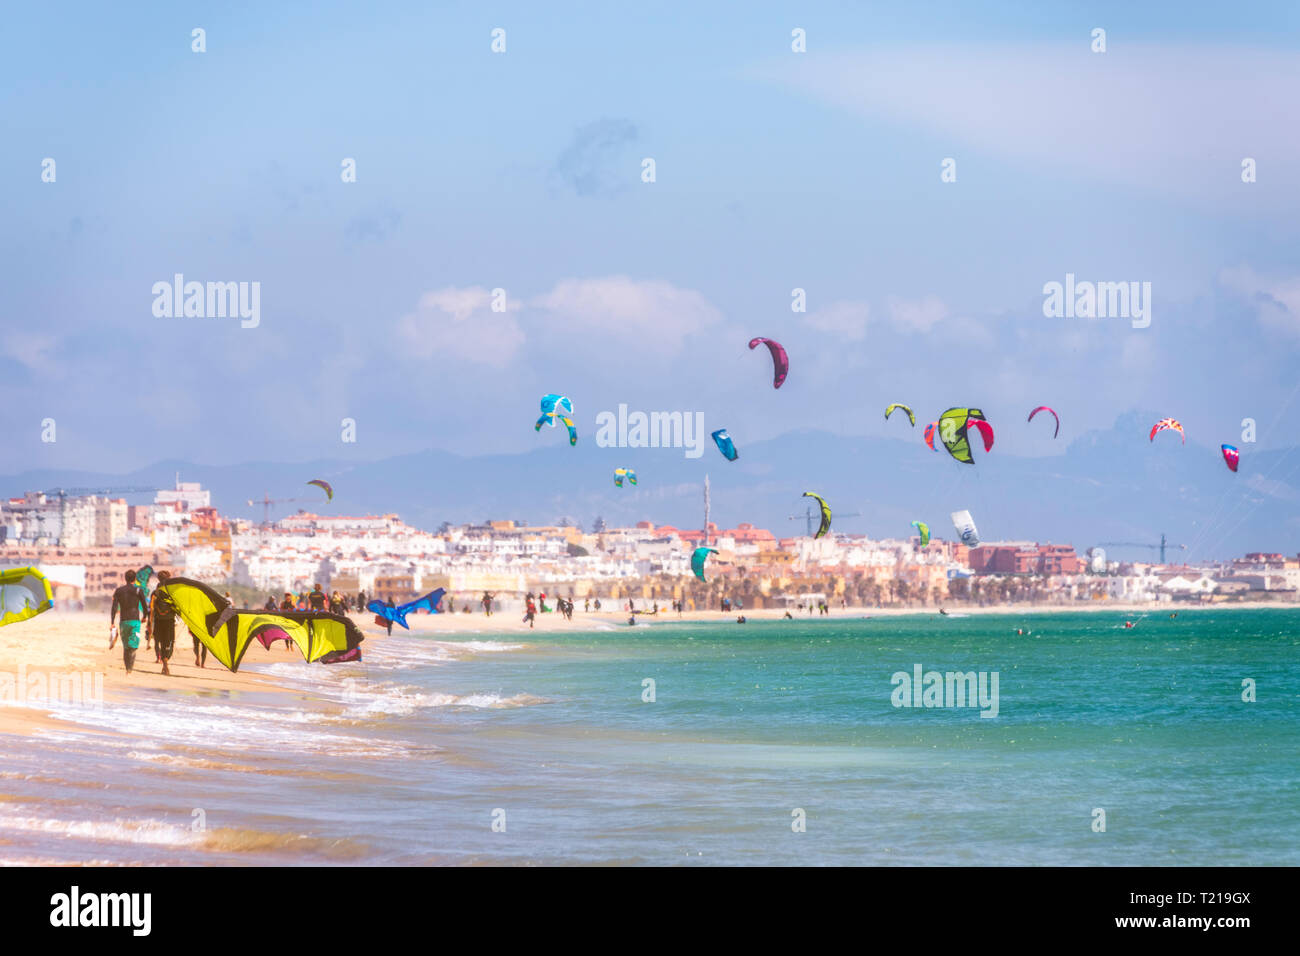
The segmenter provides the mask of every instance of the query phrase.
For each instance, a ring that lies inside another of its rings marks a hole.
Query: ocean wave
[[[100,842],[163,846],[196,845],[196,838],[200,836],[186,827],[154,820],[137,821],[118,819],[110,822],[16,815],[0,813],[0,831],[55,834],[62,838],[89,840]]]
[[[424,708],[465,707],[479,709],[503,709],[529,706],[549,702],[544,698],[524,693],[505,698],[496,694],[475,693],[460,695],[428,691],[410,687],[376,687],[368,689],[368,699],[352,703],[345,711],[346,716],[356,719],[362,719],[383,716],[406,716]]]
[[[190,827],[156,820],[133,821],[119,818],[109,822],[0,814],[0,831],[15,831],[23,833],[54,834],[61,838],[116,844],[186,848],[212,852],[239,853],[276,852],[338,860],[354,860],[362,858],[370,852],[366,844],[347,838],[328,838],[243,828],[217,828],[210,830],[195,830]]]
[[[357,756],[384,756],[402,753],[402,746],[334,732],[329,727],[349,724],[356,720],[343,713],[331,713],[322,708],[287,709],[251,704],[245,707],[235,705],[198,703],[192,699],[180,699],[173,701],[154,701],[141,705],[119,703],[104,712],[60,714],[78,724],[112,729],[130,739],[121,742],[142,753],[140,742],[157,738],[159,727],[166,727],[166,740],[168,744],[198,746],[210,751],[237,751],[252,750]],[[346,695],[336,703],[346,706]]]

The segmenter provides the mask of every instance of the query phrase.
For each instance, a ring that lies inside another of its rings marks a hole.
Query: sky
[[[999,448],[1026,457],[1059,455],[1072,438],[1139,408],[1178,418],[1200,442],[1242,442],[1242,419],[1256,419],[1258,449],[1293,446],[1300,364],[1300,124],[1300,8],[1285,2],[1240,7],[1180,4],[379,4],[87,3],[15,7],[0,37],[0,214],[0,412],[5,474],[54,467],[126,472],[166,458],[221,465],[245,461],[376,460],[431,448],[471,455],[529,450],[564,433],[531,429],[542,393],[569,395],[584,437],[604,410],[703,412],[706,425],[752,442],[808,427],[855,435],[893,435],[907,425],[881,415],[890,401],[916,407],[920,427],[948,406],[979,406],[999,427]],[[1044,316],[1044,285],[1070,275],[1090,281],[1151,283],[1151,322]],[[259,283],[260,321],[156,315],[154,286],[180,273],[187,281]],[[745,348],[754,335],[781,340],[791,357],[788,382],[774,391],[767,353]],[[1040,403],[1061,414],[1062,437],[1053,443],[1023,420]],[[1242,160],[1255,161],[1256,182],[1242,182]],[[806,312],[792,311],[792,290],[804,289]],[[206,51],[193,52],[193,29],[203,28]]]

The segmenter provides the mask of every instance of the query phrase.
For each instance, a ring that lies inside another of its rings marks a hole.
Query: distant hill
[[[1300,552],[1300,457],[1291,450],[1258,452],[1243,444],[1240,471],[1234,475],[1223,464],[1217,444],[1180,443],[1175,433],[1147,439],[1154,413],[1133,412],[1122,416],[1111,429],[1084,433],[1052,458],[1020,458],[994,450],[969,467],[924,447],[919,424],[907,440],[848,437],[811,429],[751,443],[736,435],[740,459],[727,463],[710,443],[701,459],[686,459],[681,449],[601,449],[588,439],[571,448],[560,430],[543,429],[534,448],[520,454],[467,457],[431,450],[361,464],[325,460],[294,464],[257,462],[218,467],[166,460],[128,474],[41,470],[0,477],[0,491],[7,495],[57,486],[140,485],[170,487],[178,470],[183,480],[202,482],[222,513],[260,519],[262,508],[245,502],[262,494],[303,499],[272,511],[278,518],[301,508],[325,514],[398,513],[410,524],[431,529],[442,523],[516,518],[540,525],[569,517],[588,528],[598,515],[613,526],[643,520],[697,529],[703,520],[702,481],[710,474],[713,520],[726,527],[746,520],[781,535],[803,534],[803,522],[786,520],[806,507],[805,489],[821,493],[841,516],[834,528],[879,537],[906,537],[913,519],[927,520],[936,536],[951,537],[950,511],[970,508],[985,541],[1023,539],[1069,543],[1081,550],[1103,541],[1158,542],[1161,533],[1192,548],[1173,552],[1170,560],[1232,557],[1248,551]],[[614,487],[612,470],[622,465],[636,469],[639,486]],[[320,476],[336,488],[332,504],[304,482]],[[1149,558],[1153,551],[1110,547],[1111,557]]]

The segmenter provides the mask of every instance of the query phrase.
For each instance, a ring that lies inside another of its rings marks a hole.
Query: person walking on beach
[[[492,602],[494,595],[488,591],[484,591],[481,601],[484,612],[486,616],[491,616],[492,612]]]
[[[532,596],[530,593],[526,600],[526,606],[523,621],[529,624],[530,629],[534,627],[534,623],[536,614],[536,607]]]
[[[291,592],[285,592],[282,600],[280,604],[280,610],[285,611],[291,611],[295,610],[295,602]],[[292,645],[290,640],[287,636],[284,641],[286,649],[289,649]]]
[[[141,620],[141,613],[145,606],[146,600],[144,593],[136,581],[135,571],[129,570],[124,574],[125,582],[114,591],[110,614],[110,651],[120,635],[123,646],[123,655],[125,670],[128,675],[133,670],[135,655],[139,645],[139,636]],[[120,615],[120,626],[115,627],[114,623]]]
[[[151,636],[158,654],[164,676],[170,676],[169,663],[174,651],[175,635],[175,607],[160,588],[170,576],[170,571],[163,570],[158,572],[159,588],[153,595],[146,631],[147,638]]]

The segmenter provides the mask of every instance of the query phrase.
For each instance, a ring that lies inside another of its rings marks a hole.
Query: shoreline
[[[629,611],[605,609],[586,612],[579,607],[575,608],[572,620],[566,620],[556,611],[536,614],[537,626],[531,629],[522,620],[522,611],[495,611],[490,618],[480,612],[430,615],[418,614],[409,618],[413,626],[409,634],[423,637],[439,633],[537,633],[578,631],[593,629],[626,628]],[[1300,603],[1269,602],[1250,604],[1190,605],[1095,603],[1077,605],[1007,605],[985,606],[943,605],[951,617],[965,616],[1067,614],[1165,615],[1204,611],[1237,611],[1271,609],[1300,611]],[[734,622],[741,614],[749,621],[784,620],[786,608],[741,609],[724,612],[714,609],[677,612],[661,606],[658,614],[636,613],[637,624]],[[793,621],[848,619],[855,620],[906,617],[942,617],[936,607],[886,607],[831,607],[828,615],[790,609]],[[383,638],[385,630],[365,623],[361,629],[368,639],[376,633]],[[394,635],[408,633],[395,626]]]
[[[132,674],[124,672],[120,645],[109,651],[107,615],[99,612],[50,612],[0,631],[0,734],[31,734],[74,727],[73,722],[60,719],[52,710],[70,703],[66,699],[50,701],[51,691],[79,690],[94,703],[105,707],[144,691],[178,694],[226,695],[293,692],[291,688],[275,676],[248,670],[232,673],[211,659],[206,668],[195,667],[188,632],[178,638],[168,677],[141,644]],[[554,611],[537,614],[536,627],[529,629],[518,610],[499,611],[413,616],[409,632],[395,626],[393,634],[434,641],[464,635],[521,637],[565,632],[628,629],[626,610],[586,611],[576,607],[571,621]],[[1201,611],[1300,610],[1300,603],[1267,603],[1199,606],[1130,604],[953,606],[947,609],[951,617],[1110,613],[1127,618]],[[637,613],[637,626],[732,622],[743,613],[747,621],[784,621],[786,609],[699,610],[677,613],[661,607],[659,614]],[[872,607],[831,608],[828,615],[791,610],[792,621],[872,620],[923,616],[942,619],[937,608]],[[278,645],[270,651],[256,644],[245,659],[245,664],[301,662],[299,651]],[[368,613],[352,614],[368,642],[388,638]]]
[[[28,621],[0,629],[0,734],[30,734],[38,731],[76,728],[87,733],[85,726],[60,719],[51,711],[69,705],[108,706],[144,691],[180,694],[229,695],[290,692],[290,688],[273,676],[245,669],[232,673],[209,655],[206,668],[195,666],[190,634],[181,627],[170,663],[171,674],[164,676],[151,648],[147,651],[142,638],[131,674],[125,673],[121,644],[108,648],[108,612],[48,612]],[[269,650],[255,643],[242,663],[280,663],[303,660],[296,648],[286,649],[280,644]]]

